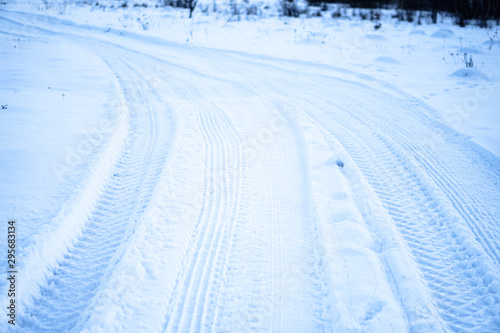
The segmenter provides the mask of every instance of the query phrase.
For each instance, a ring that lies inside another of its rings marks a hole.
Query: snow
[[[78,45],[68,45],[52,39],[38,39],[17,34],[7,35],[2,40],[2,72],[4,76],[2,83],[2,98],[8,106],[2,113],[1,131],[2,151],[2,185],[4,197],[2,201],[2,216],[11,218],[22,215],[26,220],[39,221],[24,230],[19,236],[21,242],[27,242],[50,223],[48,216],[54,217],[74,190],[91,171],[89,168],[115,129],[110,126],[115,110],[108,107],[112,102],[107,92],[113,88],[113,78],[102,60]],[[85,61],[75,62],[75,59],[85,59]],[[62,178],[67,182],[61,183]]]
[[[269,56],[284,59],[315,62],[365,74],[396,86],[412,96],[418,97],[439,112],[439,116],[444,122],[495,154],[500,156],[500,143],[496,130],[500,125],[496,110],[492,105],[499,105],[492,92],[476,99],[477,83],[469,80],[447,80],[448,76],[465,67],[463,60],[464,54],[472,55],[477,70],[486,74],[489,80],[480,83],[481,88],[494,92],[499,89],[498,45],[499,41],[494,29],[482,29],[474,27],[461,28],[451,25],[450,20],[442,19],[439,24],[418,26],[414,24],[397,22],[386,17],[380,29],[374,29],[374,22],[351,19],[332,20],[329,16],[294,19],[274,17],[277,5],[264,3],[259,6],[270,8],[263,11],[263,18],[241,15],[238,19],[227,15],[197,12],[193,21],[185,20],[188,12],[150,7],[111,10],[93,9],[89,12],[88,8],[68,5],[50,9],[46,12],[55,17],[63,17],[84,26],[103,27],[100,31],[120,34],[140,33],[145,39],[154,36],[179,43]],[[388,56],[403,65],[399,67],[392,63],[381,63]],[[472,107],[467,107],[468,100],[464,96],[475,99]],[[449,121],[458,111],[461,121]],[[477,119],[482,125],[471,125],[471,118]]]
[[[77,331],[82,332],[274,331],[293,332],[399,332],[498,331],[500,327],[500,235],[497,221],[500,214],[500,140],[499,47],[493,30],[455,27],[445,18],[435,25],[399,23],[384,12],[380,27],[356,17],[333,18],[326,12],[320,17],[287,18],[276,16],[277,3],[256,2],[262,14],[231,16],[222,3],[220,12],[211,12],[212,1],[201,2],[191,21],[186,10],[147,6],[119,8],[76,4],[27,1],[0,5],[0,104],[7,106],[0,110],[0,218],[17,220],[17,327],[27,332]],[[6,279],[0,283],[2,305],[8,303]],[[0,321],[1,331],[16,331],[6,320]],[[472,56],[474,68],[465,68],[464,56]],[[3,236],[0,249],[8,248]]]

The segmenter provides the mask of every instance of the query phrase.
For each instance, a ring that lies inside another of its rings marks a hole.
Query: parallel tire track
[[[26,310],[27,316],[20,318],[20,326],[27,330],[40,332],[69,331],[80,321],[84,321],[85,312],[98,292],[100,283],[109,275],[120,256],[121,250],[134,230],[149,201],[166,158],[169,131],[166,116],[155,116],[155,110],[151,107],[137,72],[118,59],[112,60],[108,59],[110,67],[123,76],[120,81],[131,108],[130,136],[116,165],[113,178],[105,185],[97,207],[91,213],[80,237],[57,267],[53,268],[52,275],[41,289],[41,296],[33,302],[37,306]]]
[[[475,235],[475,239],[482,244],[484,249],[492,259],[495,264],[500,268],[500,246],[497,238],[498,230],[494,216],[500,215],[500,210],[494,199],[490,197],[491,204],[488,211],[480,212],[477,207],[481,205],[476,196],[471,195],[468,190],[461,182],[454,178],[454,173],[444,162],[442,156],[437,156],[432,150],[426,149],[415,139],[413,138],[401,128],[388,126],[387,122],[381,121],[380,117],[375,117],[369,113],[362,115],[354,115],[355,119],[366,126],[370,123],[376,123],[380,129],[382,129],[385,135],[395,141],[415,158],[424,169],[426,174],[432,177],[441,190],[445,192],[453,207],[465,221]],[[432,148],[438,149],[441,154],[447,154],[446,150],[437,147],[437,142]],[[490,214],[494,207],[496,214]],[[488,193],[494,197],[496,193]],[[490,228],[494,228],[493,232]]]
[[[353,110],[354,106],[350,104],[348,114],[342,106],[336,110],[343,113],[341,117],[334,117],[326,112],[306,112],[330,133],[334,133],[337,140],[341,143],[372,186],[386,207],[409,246],[424,275],[425,279],[435,298],[444,320],[452,331],[465,331],[472,328],[491,330],[495,325],[495,314],[500,312],[500,303],[494,292],[498,287],[498,281],[488,272],[493,269],[482,257],[481,253],[464,230],[460,229],[458,219],[449,214],[450,206],[443,202],[437,201],[427,182],[422,181],[418,171],[421,167],[408,157],[409,147],[405,147],[404,139],[394,133],[384,134],[385,127],[374,120],[365,123],[359,118],[361,113]],[[299,102],[304,111],[313,107],[305,100]],[[399,139],[397,145],[393,140],[394,136]],[[315,100],[321,100],[321,96],[315,96]],[[328,105],[328,101],[322,101],[322,105]]]
[[[256,56],[233,57],[223,52],[206,50],[208,57],[199,57],[199,50],[187,50],[180,46],[172,47],[187,59],[169,58],[168,52],[158,56],[145,53],[113,40],[115,51],[129,55],[140,55],[171,69],[220,82],[230,81],[223,75],[246,76],[252,92],[277,98],[284,96],[300,107],[319,128],[341,144],[377,194],[406,242],[440,311],[441,316],[450,331],[498,331],[500,307],[498,272],[500,265],[499,228],[497,222],[500,211],[498,190],[488,181],[498,181],[499,173],[481,160],[475,165],[472,160],[480,156],[465,140],[448,129],[441,127],[421,111],[421,101],[401,101],[407,96],[388,85],[368,77],[337,68],[328,69],[351,79],[332,78],[320,72],[324,67],[289,61],[279,64],[275,59]],[[50,273],[40,296],[19,320],[24,329],[37,332],[77,330],[86,319],[87,310],[99,296],[99,287],[114,268],[149,203],[167,154],[169,129],[167,115],[155,111],[150,102],[159,98],[152,89],[145,90],[143,77],[129,60],[119,59],[106,50],[107,63],[120,75],[120,81],[132,107],[130,136],[116,165],[114,175],[105,185],[97,206],[90,214],[81,236],[64,258]],[[246,254],[234,232],[240,208],[240,192],[251,188],[242,188],[243,164],[238,133],[222,110],[206,101],[191,83],[181,80],[170,86],[171,93],[194,108],[205,150],[203,203],[169,302],[164,327],[164,331],[217,331],[221,312],[219,306],[222,277],[226,272],[226,261],[242,259],[230,256],[230,252]],[[309,269],[294,275],[306,281],[309,312],[314,312],[321,326],[320,308],[328,290],[333,289],[323,277],[321,263],[307,257],[317,251],[314,225],[302,224],[303,213],[310,214],[303,192],[286,198],[291,202],[280,201],[285,194],[276,189],[297,189],[307,193],[308,173],[300,157],[305,145],[300,143],[300,132],[295,132],[294,159],[271,157],[261,177],[275,181],[265,185],[274,201],[268,207],[273,224],[257,234],[271,237],[253,245],[271,249],[270,258],[256,258],[254,264],[252,294],[233,303],[254,309],[259,305],[248,297],[261,296],[268,290],[257,285],[263,281],[269,283],[272,294],[284,291],[286,263],[295,263],[304,258]],[[424,133],[431,133],[443,148],[437,154],[420,142]],[[287,167],[289,162],[297,179],[278,179],[278,166]],[[381,104],[372,109],[353,98],[364,93]],[[328,84],[350,85],[351,98],[328,88]],[[300,216],[286,231],[282,220],[295,213]],[[273,323],[276,330],[283,330],[287,317],[281,314]],[[60,36],[76,35],[81,27],[71,27],[70,32],[59,32]],[[302,304],[293,303],[293,314],[306,309]],[[61,30],[57,19],[51,19],[47,26]],[[266,264],[272,271],[267,273],[256,264]],[[55,32],[33,26],[36,31],[53,34]],[[234,273],[235,284],[246,280]],[[89,40],[107,39],[95,33]],[[207,66],[198,59],[213,61],[213,66]],[[389,94],[368,87],[365,83],[374,85]],[[280,297],[279,308],[288,306]],[[294,73],[287,73],[286,66],[291,66]],[[193,62],[192,67],[185,65],[186,60]],[[399,127],[398,120],[408,128]]]
[[[241,184],[241,147],[238,136],[227,119],[216,106],[195,100],[197,94],[192,92],[188,89],[174,90],[182,99],[187,99],[194,106],[198,116],[198,124],[206,145],[205,180],[205,191],[202,210],[192,238],[190,248],[185,259],[185,267],[180,273],[175,290],[170,303],[170,308],[166,326],[166,331],[208,331],[215,323],[216,318],[214,305],[217,301],[220,279],[224,270],[224,264],[228,252],[239,203],[239,199]]]

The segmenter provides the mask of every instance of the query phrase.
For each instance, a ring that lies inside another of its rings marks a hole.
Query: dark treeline
[[[476,21],[482,26],[486,26],[488,20],[500,20],[500,0],[391,0],[336,0],[309,0],[310,5],[318,5],[322,3],[344,3],[354,7],[374,9],[379,8],[397,8],[400,12],[413,11],[427,11],[431,13],[433,22],[436,22],[438,12],[444,13],[448,13],[455,16],[458,24],[462,26],[466,25],[472,20]]]

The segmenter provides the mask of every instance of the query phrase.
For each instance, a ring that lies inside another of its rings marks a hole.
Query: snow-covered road
[[[376,78],[331,66],[178,44],[151,37],[79,25],[41,15],[0,11],[0,34],[40,40],[51,45],[74,45],[101,59],[115,88],[105,92],[113,97],[107,111],[114,114],[112,132],[80,177],[64,177],[57,186],[74,188],[65,202],[45,200],[58,209],[39,220],[24,220],[12,201],[5,205],[8,217],[16,216],[22,222],[19,233],[29,229],[30,239],[24,240],[19,267],[19,328],[27,332],[220,332],[411,332],[470,331],[492,332],[500,330],[500,159],[440,122],[435,111],[420,100]],[[6,292],[1,294],[2,304],[7,304]],[[27,184],[14,184],[22,190]]]

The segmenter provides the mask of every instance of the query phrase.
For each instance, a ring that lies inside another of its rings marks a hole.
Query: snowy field
[[[348,15],[334,20],[328,12],[319,17],[284,18],[274,15],[276,4],[261,4],[262,14],[233,16],[224,11],[210,12],[209,2],[200,4],[190,21],[186,10],[135,6],[125,8],[9,1],[0,3],[0,203],[2,267],[7,278],[8,220],[16,220],[15,297],[9,296],[12,280],[0,279],[0,301],[5,313],[0,323],[0,332],[487,332],[500,332],[500,28],[455,27],[449,18],[440,18],[438,24],[398,22],[385,10],[380,25]],[[9,324],[8,307],[15,300],[15,326]],[[472,54],[473,67],[465,67]]]

